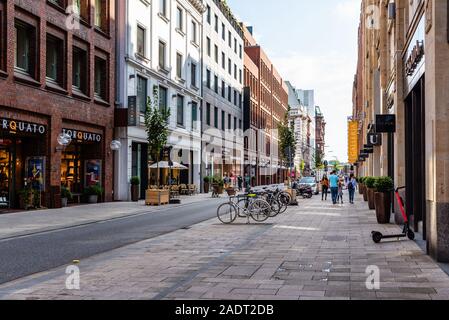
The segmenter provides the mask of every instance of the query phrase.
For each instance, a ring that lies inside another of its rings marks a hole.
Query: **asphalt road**
[[[211,200],[151,213],[94,223],[82,226],[40,233],[8,239],[0,240],[0,284],[7,282],[32,274],[44,271],[71,263],[75,259],[84,259],[91,256],[174,231],[188,227],[216,216],[216,209],[218,204],[224,202],[224,199]]]

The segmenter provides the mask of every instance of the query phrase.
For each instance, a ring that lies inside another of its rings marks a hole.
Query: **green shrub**
[[[378,178],[377,178],[374,184],[374,188],[376,191],[377,192],[389,192],[393,191],[394,187],[394,183],[392,178],[388,177],[380,177]]]
[[[133,176],[130,180],[131,185],[140,185],[140,178],[137,176]]]
[[[103,189],[98,185],[93,185],[84,189],[84,194],[89,196],[94,195],[101,196],[103,193]]]
[[[364,183],[367,187],[371,189],[374,188],[374,184],[375,184],[377,178],[373,177],[366,177],[364,181]]]
[[[203,181],[205,182],[203,183],[210,183],[211,179],[209,176],[205,176],[207,177],[204,177]]]
[[[66,199],[71,200],[72,198],[72,194],[68,188],[66,187],[61,187],[61,198],[68,198]]]

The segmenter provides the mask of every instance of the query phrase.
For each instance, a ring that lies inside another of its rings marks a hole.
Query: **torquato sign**
[[[4,131],[8,131],[13,134],[20,133],[38,134],[42,135],[46,134],[46,128],[44,125],[33,123],[22,121],[8,119],[0,118],[1,124],[1,130]]]

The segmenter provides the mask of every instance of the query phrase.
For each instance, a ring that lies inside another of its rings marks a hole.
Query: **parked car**
[[[320,191],[319,190],[319,185],[316,180],[315,177],[303,177],[305,178],[301,178],[298,182],[298,186],[301,187],[307,186],[310,187],[315,195],[318,195]]]

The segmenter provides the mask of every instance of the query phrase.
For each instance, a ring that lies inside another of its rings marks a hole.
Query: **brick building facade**
[[[99,184],[104,188],[103,201],[112,200],[112,151],[109,147],[113,137],[114,97],[114,66],[115,42],[114,1],[106,0],[96,1],[46,0],[0,0],[0,189],[3,207],[19,207],[19,191],[31,184],[33,189],[40,191],[42,197],[41,205],[52,208],[61,206],[60,195],[62,185],[68,188],[75,194],[81,194],[88,185]],[[58,138],[63,133],[71,137],[70,145],[64,146]]]
[[[286,168],[280,157],[279,142],[277,130],[281,121],[283,121],[288,110],[288,87],[262,48],[257,43],[252,35],[252,28],[244,27],[245,56],[244,65],[244,76],[245,88],[244,103],[245,125],[244,129],[246,133],[245,144],[245,156],[246,162],[245,173],[253,177],[253,184],[261,185],[284,182],[286,176]]]

